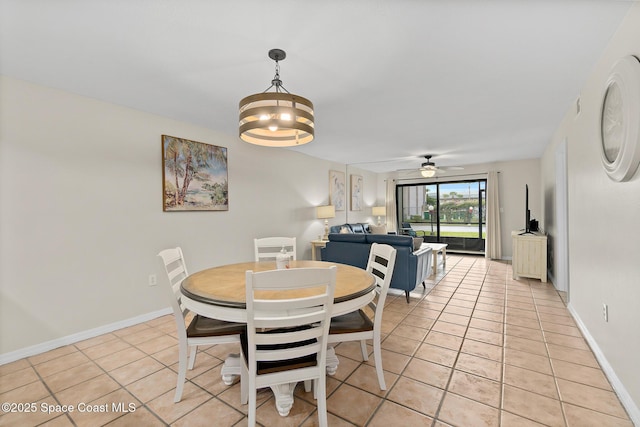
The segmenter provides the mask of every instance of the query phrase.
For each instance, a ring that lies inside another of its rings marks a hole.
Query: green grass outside
[[[441,237],[452,237],[473,238],[478,238],[478,232],[445,232],[441,233]],[[417,236],[421,237],[422,236],[436,236],[435,232],[432,233],[428,231],[416,230]],[[486,240],[486,233],[482,232],[482,238]]]

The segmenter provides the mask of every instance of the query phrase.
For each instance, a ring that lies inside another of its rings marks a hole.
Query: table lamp
[[[324,231],[323,240],[328,240],[328,235],[329,231],[328,220],[330,218],[335,218],[335,206],[331,205],[324,206],[317,206],[317,219],[324,219]]]
[[[386,216],[386,207],[384,206],[376,206],[372,207],[372,215],[376,216],[378,217],[378,221],[377,225],[380,227],[381,223],[380,217],[382,216]]]

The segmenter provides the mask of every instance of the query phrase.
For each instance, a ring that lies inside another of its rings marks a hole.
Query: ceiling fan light
[[[430,178],[436,175],[436,170],[431,168],[425,168],[421,169],[421,175],[426,178]]]

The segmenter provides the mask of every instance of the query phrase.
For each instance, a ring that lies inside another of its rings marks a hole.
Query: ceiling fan
[[[422,156],[426,159],[426,162],[423,162],[418,170],[423,177],[429,178],[434,176],[441,171],[454,170],[461,170],[465,168],[461,167],[440,167],[436,166],[434,162],[430,161],[433,155],[426,155]],[[415,169],[403,169],[406,170],[415,171]]]

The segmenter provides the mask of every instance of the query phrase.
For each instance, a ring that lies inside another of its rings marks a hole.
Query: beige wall
[[[332,225],[348,222],[374,222],[369,206],[384,204],[384,177],[357,167],[325,161],[289,150],[261,148],[240,142],[235,136],[5,77],[0,79],[0,356],[163,309],[168,305],[161,287],[165,282],[157,252],[167,247],[182,245],[191,272],[215,265],[246,260],[252,258],[252,239],[257,236],[289,235],[298,237],[298,258],[311,258],[309,242],[323,232],[323,221],[316,219],[314,206],[328,203],[328,170],[344,170],[348,186],[351,173],[364,176],[364,204],[368,207],[360,211],[343,210],[328,222]],[[229,212],[161,212],[161,139],[162,133],[228,147],[230,207]],[[468,167],[470,174],[491,167],[502,172],[503,229],[504,253],[510,256],[509,230],[521,227],[524,182],[534,186],[538,179],[538,160],[523,161]],[[148,275],[158,274],[159,287],[148,287]],[[536,212],[536,198],[532,197],[532,210]]]
[[[544,189],[544,210],[552,240],[557,233],[554,209],[555,185],[555,151],[561,142],[567,139],[568,187],[570,307],[609,374],[636,423],[640,423],[640,369],[637,361],[640,350],[640,333],[637,326],[640,322],[640,219],[640,172],[628,182],[618,184],[607,177],[601,165],[599,150],[599,119],[601,102],[609,70],[618,59],[627,55],[640,56],[640,3],[636,2],[623,22],[585,84],[580,94],[581,113],[577,115],[573,105],[567,113],[546,150],[542,160],[542,185]],[[603,303],[609,306],[609,321],[605,322],[603,315]],[[554,258],[552,268],[557,269],[558,260]]]
[[[253,237],[285,235],[298,237],[298,257],[310,259],[310,242],[323,232],[323,222],[315,218],[315,206],[328,203],[328,170],[334,169],[346,171],[345,165],[320,160],[289,150],[262,148],[240,142],[236,135],[226,135],[211,130],[8,78],[2,77],[0,81],[0,261],[0,355],[165,308],[169,305],[160,286],[166,283],[157,253],[167,247],[182,245],[191,272],[211,266],[253,258]],[[230,208],[228,212],[162,212],[161,134],[166,134],[228,147]],[[370,207],[358,212],[338,212],[331,225],[354,219],[373,222]],[[364,201],[369,207],[376,202],[376,176],[358,171],[365,179]],[[158,274],[159,287],[148,287],[149,274]]]

